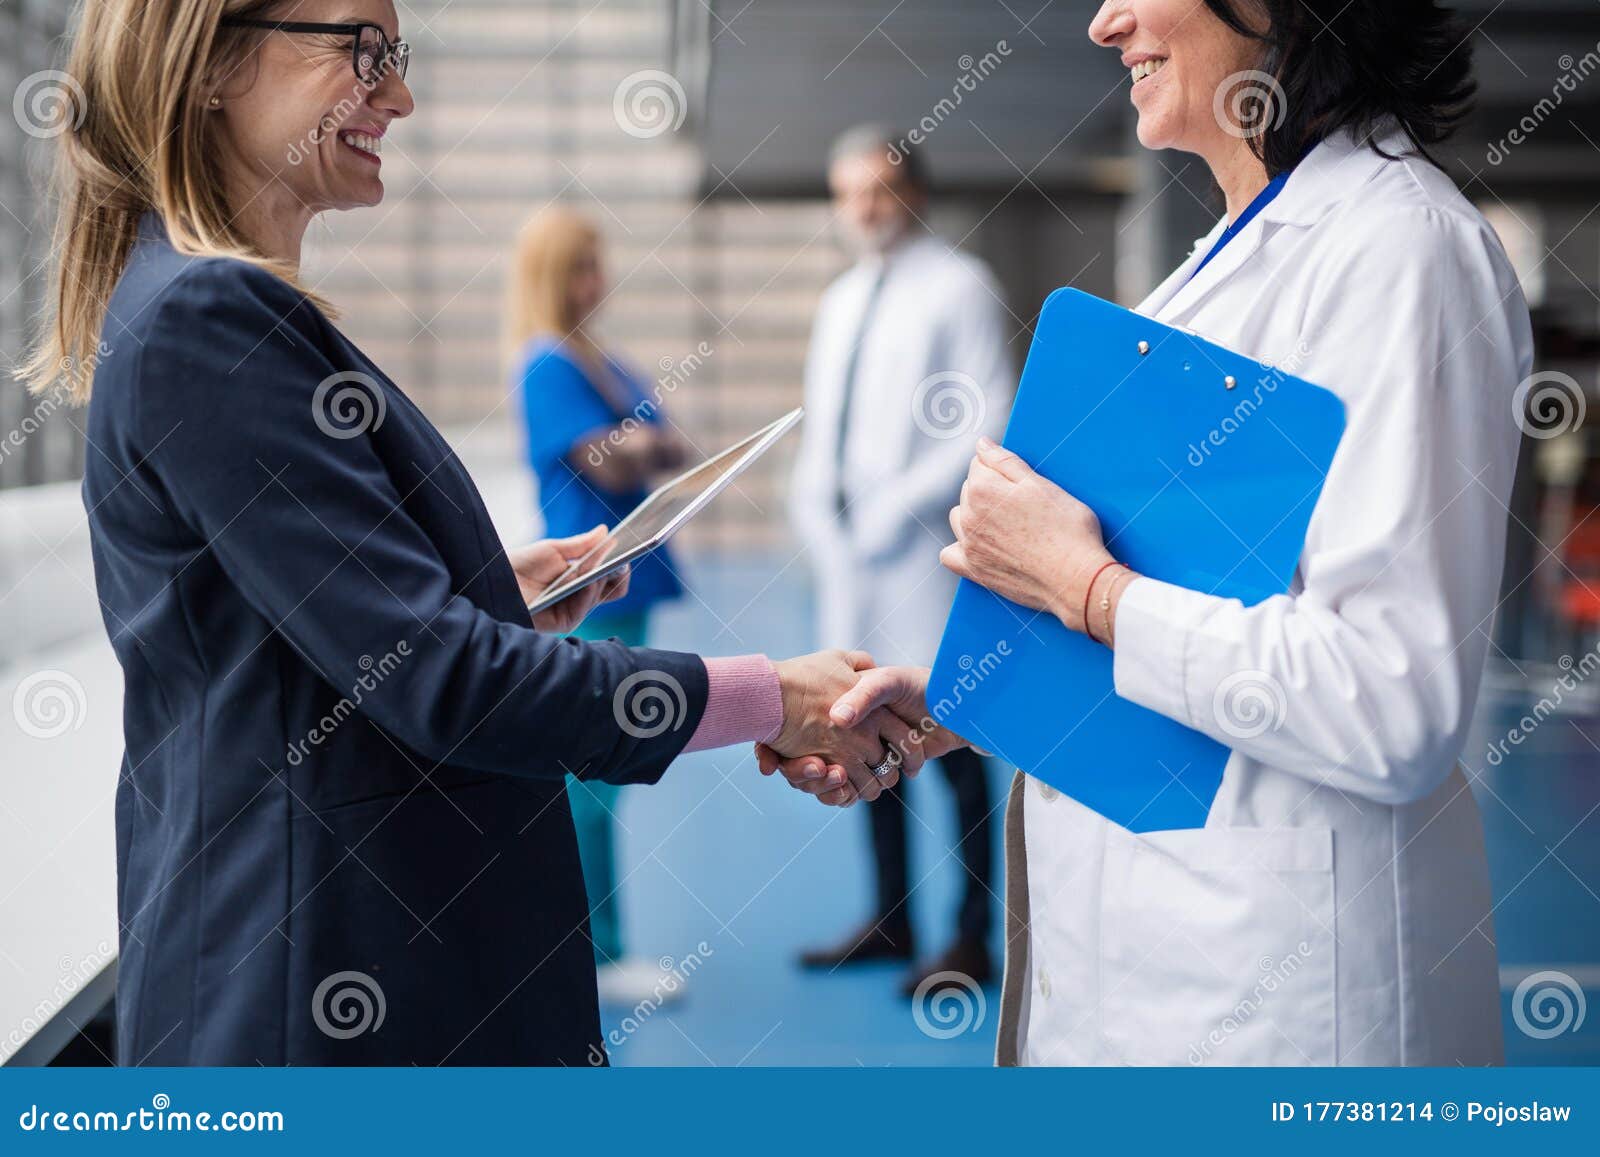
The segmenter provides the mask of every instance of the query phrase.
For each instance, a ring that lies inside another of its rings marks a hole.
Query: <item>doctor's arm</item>
[[[654,404],[620,421],[569,357],[547,352],[531,361],[522,373],[521,390],[526,438],[535,471],[543,468],[547,462],[562,458],[591,485],[618,494],[644,487],[653,476],[682,465],[688,454],[682,437],[668,425],[646,420],[661,414]]]
[[[597,487],[616,494],[646,487],[652,480],[684,465],[689,455],[686,441],[670,426],[625,423],[600,426],[586,431],[575,439],[566,456],[570,465]]]
[[[1423,799],[1440,785],[1461,750],[1482,672],[1499,585],[1509,492],[1520,439],[1512,413],[1512,391],[1526,370],[1527,330],[1506,302],[1517,291],[1469,225],[1420,213],[1386,225],[1408,236],[1353,238],[1352,255],[1328,276],[1307,320],[1301,377],[1340,385],[1349,407],[1347,428],[1313,517],[1301,563],[1303,590],[1251,605],[1143,577],[1119,575],[1091,511],[1001,449],[983,448],[952,520],[959,536],[945,563],[1016,601],[1050,609],[1068,625],[1114,645],[1117,694],[1188,725],[1255,759],[1317,783],[1387,804]]]

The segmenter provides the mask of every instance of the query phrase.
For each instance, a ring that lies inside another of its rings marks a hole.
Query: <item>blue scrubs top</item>
[[[564,537],[584,532],[601,523],[613,527],[647,496],[647,490],[607,491],[572,467],[567,457],[579,438],[598,429],[619,424],[627,417],[649,424],[661,424],[665,419],[658,403],[618,414],[596,387],[577,356],[552,339],[535,339],[524,351],[516,375],[520,382],[529,458],[539,486],[539,503],[549,537]],[[597,609],[595,615],[606,617],[641,612],[658,602],[679,596],[683,590],[665,546],[634,562],[629,591],[623,598]],[[635,404],[648,400],[647,386],[621,364],[607,357],[607,366]]]

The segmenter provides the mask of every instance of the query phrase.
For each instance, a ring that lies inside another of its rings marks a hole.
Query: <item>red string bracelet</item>
[[[1083,610],[1084,634],[1098,643],[1090,630],[1089,619],[1089,606],[1093,588],[1101,575],[1108,569],[1114,566],[1120,565],[1115,559],[1105,563],[1094,573],[1085,591]]]

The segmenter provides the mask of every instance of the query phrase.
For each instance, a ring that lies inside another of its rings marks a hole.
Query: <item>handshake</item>
[[[937,757],[969,743],[937,723],[929,713],[925,700],[929,669],[912,667],[876,667],[865,652],[827,651],[776,662],[782,692],[784,721],[778,734],[755,749],[762,774],[781,772],[790,785],[830,806],[849,806],[859,799],[870,802],[904,776],[913,778],[927,759]]]
[[[783,699],[783,726],[769,742],[757,745],[758,762],[764,775],[781,771],[791,785],[830,806],[848,806],[860,798],[869,802],[904,776],[914,777],[927,758],[935,758],[969,743],[941,726],[931,716],[924,701],[929,669],[912,667],[876,668],[867,653],[833,650],[776,662]],[[607,529],[600,525],[586,533],[562,539],[542,540],[507,552],[525,602],[530,602],[573,563],[602,541]],[[574,629],[596,605],[621,597],[628,590],[629,574],[626,569],[576,592],[532,617],[538,630],[566,633]]]

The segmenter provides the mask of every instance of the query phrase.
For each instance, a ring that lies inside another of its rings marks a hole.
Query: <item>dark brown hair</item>
[[[1420,153],[1449,138],[1469,111],[1476,86],[1472,76],[1471,49],[1452,12],[1433,0],[1205,0],[1209,9],[1231,29],[1264,44],[1264,55],[1258,69],[1273,78],[1278,89],[1269,99],[1283,102],[1281,108],[1269,108],[1267,95],[1256,102],[1256,116],[1268,118],[1261,132],[1250,135],[1251,147],[1273,177],[1293,167],[1309,148],[1340,129],[1351,129],[1359,139],[1368,139],[1391,121],[1397,122]]]

